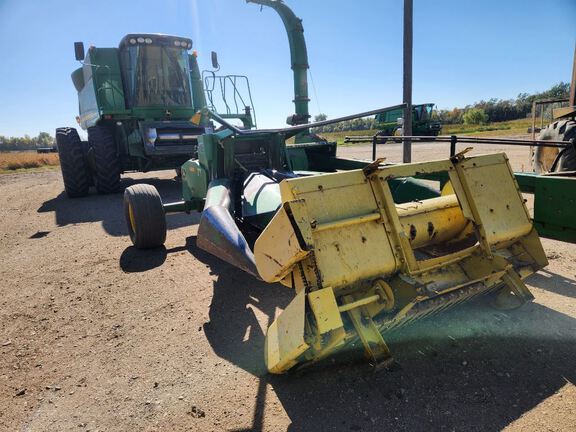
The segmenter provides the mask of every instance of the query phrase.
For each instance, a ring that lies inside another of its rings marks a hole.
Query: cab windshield
[[[423,121],[430,120],[432,117],[433,108],[434,104],[429,104],[427,105],[421,105],[414,107],[415,115],[415,119],[418,121]]]
[[[139,45],[125,48],[122,56],[125,90],[128,107],[159,106],[177,106],[192,107],[189,75],[189,70],[187,53],[185,49],[167,46]]]

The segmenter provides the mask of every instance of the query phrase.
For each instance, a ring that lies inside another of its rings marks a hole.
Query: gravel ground
[[[263,340],[268,323],[291,300],[291,292],[282,286],[264,284],[196,248],[198,214],[168,216],[169,233],[164,249],[142,252],[131,247],[124,224],[121,194],[69,200],[64,196],[59,171],[0,176],[0,287],[0,430],[13,431],[124,431],[128,430],[211,431],[231,430],[302,431],[445,431],[576,431],[576,246],[550,240],[542,240],[551,265],[526,281],[537,299],[513,313],[498,312],[479,304],[466,306],[394,334],[389,343],[400,365],[393,370],[374,373],[357,352],[346,353],[297,375],[267,376],[263,363]],[[169,172],[131,175],[122,182],[147,181],[157,186],[166,202],[179,199],[179,187]],[[447,156],[447,144],[414,144],[414,160],[437,159]],[[500,148],[483,146],[482,151],[506,150],[516,170],[529,163],[527,148]],[[342,147],[340,155],[363,158],[371,155],[369,146]],[[391,161],[400,160],[400,144],[387,144],[377,149]]]

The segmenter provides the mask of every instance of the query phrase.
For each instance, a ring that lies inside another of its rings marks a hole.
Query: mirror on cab
[[[216,52],[214,51],[211,52],[211,57],[212,67],[215,69],[219,69],[218,56]]]
[[[85,52],[83,42],[74,42],[75,57],[77,61],[80,61],[84,60],[85,56]]]

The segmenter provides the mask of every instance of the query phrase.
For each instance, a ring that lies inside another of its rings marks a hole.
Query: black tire
[[[379,137],[387,136],[389,135],[388,131],[384,130],[380,130],[376,135]],[[388,140],[387,138],[379,138],[379,144],[385,144],[389,141]]]
[[[576,171],[576,149],[572,145],[560,151],[559,157],[553,171],[563,172],[564,171]],[[565,141],[576,140],[576,120],[567,120],[560,123],[557,128],[557,136],[559,140]]]
[[[90,155],[90,146],[88,142],[89,141],[81,141],[83,154],[85,162],[86,172],[87,170],[88,180],[89,186],[95,186],[94,181],[93,175],[91,174],[95,171],[94,170],[90,165],[89,161]]]
[[[116,193],[120,188],[120,176],[121,170],[118,152],[112,128],[107,126],[95,126],[88,129],[88,142],[93,152],[95,173],[94,174],[94,182],[98,193],[103,194]]]
[[[548,172],[553,172],[572,171],[576,170],[576,152],[574,147],[570,146],[560,151],[556,148],[546,147],[536,147],[533,152],[532,164],[534,172],[541,174]],[[564,120],[552,123],[542,130],[538,138],[540,140],[570,141],[572,139],[576,139],[576,120]]]
[[[124,208],[125,216],[131,240],[136,248],[143,249],[158,247],[163,245],[166,239],[166,219],[161,198],[156,188],[147,184],[137,184],[127,188],[124,193]]]
[[[73,198],[82,197],[88,195],[90,177],[87,169],[81,140],[75,128],[56,128],[56,139],[62,174],[64,186],[68,197]]]

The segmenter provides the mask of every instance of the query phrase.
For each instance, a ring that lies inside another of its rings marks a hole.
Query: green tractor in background
[[[199,69],[195,52],[189,53],[193,42],[188,38],[156,34],[129,34],[121,40],[118,48],[102,48],[90,47],[86,55],[82,41],[75,43],[75,58],[83,64],[72,73],[72,81],[78,93],[79,105],[78,125],[87,132],[88,141],[81,141],[76,129],[68,127],[56,129],[56,137],[65,189],[69,197],[87,196],[90,186],[94,185],[99,193],[113,193],[120,190],[120,173],[131,171],[144,172],[165,169],[178,169],[184,162],[197,155],[198,137],[212,130],[212,124],[207,118],[194,115],[207,107],[213,108],[212,93],[208,93],[208,105],[204,85],[212,82],[211,88],[217,88],[216,81],[229,78],[218,76],[210,71],[204,79]],[[250,89],[245,76],[233,76],[234,104],[225,103],[226,109],[221,117],[239,119],[246,130],[254,127]],[[241,93],[235,86],[237,77],[246,79],[247,98],[241,98]],[[217,56],[212,53],[212,66],[218,68]]]
[[[412,134],[418,136],[437,136],[441,133],[442,126],[441,122],[433,117],[434,108],[435,104],[431,103],[412,105]],[[402,136],[403,114],[403,109],[394,109],[375,115],[375,128],[380,130],[379,135],[386,136]]]

